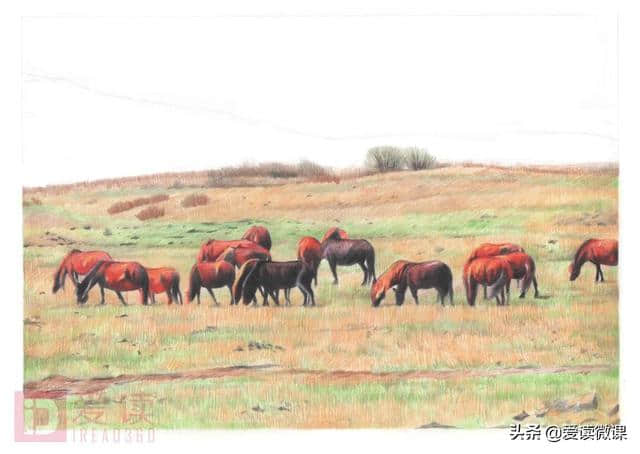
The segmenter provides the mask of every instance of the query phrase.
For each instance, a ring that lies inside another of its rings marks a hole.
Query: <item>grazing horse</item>
[[[268,250],[256,244],[252,245],[254,246],[248,247],[241,246],[235,247],[229,247],[218,256],[218,261],[225,261],[237,267],[241,267],[247,260],[254,259],[258,259],[267,261],[271,261],[271,256]]]
[[[84,252],[77,249],[74,249],[65,256],[61,262],[54,276],[54,282],[52,292],[55,294],[60,288],[64,289],[65,279],[68,274],[76,288],[79,282],[78,276],[87,274],[99,261],[111,261],[112,257],[108,253],[101,251],[88,251]]]
[[[166,292],[168,299],[168,304],[171,305],[175,299],[176,304],[183,304],[182,298],[182,294],[180,290],[180,275],[174,268],[166,267],[159,268],[146,268],[149,279],[149,294],[152,304],[155,304],[155,294]]]
[[[263,226],[252,226],[244,233],[241,239],[253,241],[255,243],[261,246],[267,250],[271,250],[272,244],[271,237],[269,231]]]
[[[306,236],[301,238],[298,244],[297,259],[302,261],[314,271],[314,283],[317,287],[317,273],[322,257],[322,244],[315,238],[310,236]]]
[[[477,293],[477,286],[480,284],[488,286],[488,296],[490,299],[495,297],[498,305],[508,304],[509,294],[509,287],[510,281],[513,277],[511,265],[503,258],[495,256],[496,257],[488,257],[478,258],[465,264],[463,272],[463,281],[466,292],[468,304],[474,306]],[[505,287],[507,291],[505,300]]]
[[[538,298],[539,296],[537,280],[535,274],[536,269],[534,259],[527,254],[522,252],[517,252],[504,255],[496,256],[506,260],[510,264],[513,274],[513,278],[519,281],[522,279],[520,298],[524,298],[528,289],[533,282],[534,290],[534,298]]]
[[[417,305],[418,303],[417,290],[433,288],[437,290],[440,303],[444,306],[444,297],[449,295],[450,302],[453,306],[453,278],[450,268],[441,261],[430,261],[418,263],[400,260],[393,263],[385,273],[371,287],[371,300],[374,307],[378,306],[385,296],[386,290],[392,288],[395,292],[397,305],[403,304],[407,286],[409,289]]]
[[[291,288],[298,287],[304,296],[303,306],[310,304],[315,307],[315,299],[311,284],[313,277],[313,270],[300,260],[281,262],[268,262],[254,259],[248,261],[240,268],[233,285],[232,293],[235,304],[242,300],[245,305],[249,304],[254,298],[257,287],[262,287],[264,291],[264,298],[263,305],[268,307],[268,298],[269,294],[277,305],[279,305],[278,293],[280,289],[285,289],[285,297],[287,305],[291,304],[289,296]]]
[[[569,268],[570,276],[570,281],[574,281],[579,276],[582,265],[587,262],[593,263],[596,268],[596,282],[603,282],[605,279],[600,265],[617,266],[618,262],[618,240],[606,239],[589,239],[579,247]]]
[[[76,289],[76,294],[78,303],[86,303],[88,299],[88,293],[91,288],[97,284],[100,288],[101,298],[100,304],[105,304],[104,295],[104,288],[112,290],[116,293],[120,301],[124,305],[128,305],[120,292],[126,291],[139,290],[143,305],[148,305],[149,279],[146,269],[136,262],[100,261],[91,269],[84,279],[78,285]]]
[[[349,239],[348,234],[344,230],[337,227],[331,227],[333,228],[329,228],[323,237],[321,241],[322,244],[330,238],[339,239]]]
[[[231,304],[233,304],[232,286],[235,279],[235,269],[233,265],[225,261],[219,261],[215,262],[203,262],[197,263],[192,267],[189,278],[189,288],[187,294],[187,302],[189,303],[195,298],[197,298],[197,303],[200,304],[200,288],[206,288],[216,305],[219,305],[212,288],[228,287],[232,297]]]
[[[232,240],[228,241],[211,239],[204,243],[201,247],[197,256],[197,262],[215,262],[221,254],[229,247],[247,247],[249,248],[257,246],[255,242],[248,240]]]
[[[347,266],[358,264],[363,271],[364,275],[361,285],[365,285],[371,282],[375,283],[377,279],[375,275],[375,252],[373,247],[367,240],[361,239],[339,239],[336,233],[322,243],[322,258],[327,260],[334,278],[334,285],[338,285],[338,279],[336,269],[336,265]]]

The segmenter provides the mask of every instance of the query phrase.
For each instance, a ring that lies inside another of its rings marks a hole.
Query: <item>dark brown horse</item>
[[[82,304],[87,302],[89,290],[97,284],[100,288],[101,298],[100,304],[104,304],[104,289],[106,288],[114,291],[123,305],[128,305],[120,292],[126,291],[139,290],[141,297],[141,301],[144,305],[148,305],[149,282],[149,278],[146,270],[143,266],[136,262],[99,261],[78,285],[76,289],[77,301]]]
[[[237,267],[241,267],[245,262],[251,259],[258,259],[267,261],[271,261],[271,256],[269,251],[256,243],[250,247],[241,246],[228,248],[218,256],[218,261],[225,261]]]
[[[107,253],[103,251],[88,251],[84,252],[77,249],[74,249],[65,256],[61,262],[54,276],[54,282],[52,292],[55,294],[60,288],[64,289],[65,279],[68,274],[73,284],[77,287],[79,280],[79,275],[85,275],[100,261],[111,261],[112,257]]]
[[[483,285],[488,287],[488,299],[495,297],[498,305],[508,304],[509,294],[509,285],[513,275],[511,265],[503,258],[497,257],[484,257],[475,259],[465,264],[463,272],[463,281],[466,292],[468,304],[474,307],[476,298],[478,285]],[[507,292],[505,297],[505,288]]]
[[[192,267],[189,278],[189,288],[187,294],[187,302],[191,302],[195,298],[197,298],[197,303],[200,304],[200,289],[204,288],[208,291],[216,305],[220,305],[219,304],[212,289],[215,288],[228,287],[232,297],[231,304],[233,304],[232,286],[235,278],[235,269],[233,265],[225,261],[220,261],[216,262],[203,262],[197,263]]]
[[[168,299],[168,305],[172,304],[174,300],[178,304],[183,304],[182,298],[182,294],[180,290],[180,275],[174,268],[166,267],[159,268],[146,268],[149,279],[149,295],[152,303],[155,304],[155,294],[166,292]]]
[[[604,282],[604,276],[600,265],[613,266],[617,266],[618,262],[618,240],[610,239],[589,239],[579,247],[569,268],[570,276],[570,281],[574,281],[579,275],[582,267],[584,263],[589,262],[593,263],[596,268],[596,273],[595,282]]]
[[[236,305],[241,299],[246,306],[254,299],[256,290],[261,286],[264,290],[263,306],[268,306],[268,298],[269,294],[277,305],[279,305],[278,291],[284,288],[287,305],[291,304],[289,294],[291,288],[298,287],[302,293],[304,298],[303,305],[315,305],[315,299],[311,284],[313,277],[313,270],[302,261],[268,262],[254,259],[248,261],[240,268],[233,285],[232,296]]]
[[[314,283],[317,287],[317,273],[322,257],[322,244],[315,238],[310,236],[306,236],[301,238],[298,244],[297,257],[313,270],[314,274]]]
[[[450,268],[441,261],[431,261],[415,263],[404,260],[400,260],[393,263],[378,279],[371,287],[371,300],[374,307],[378,306],[385,296],[386,290],[392,288],[395,292],[397,305],[403,304],[406,291],[408,287],[417,305],[418,303],[418,289],[426,289],[435,288],[438,293],[439,301],[443,306],[445,297],[449,295],[450,302],[453,306],[453,280]]]
[[[204,243],[201,247],[197,256],[197,262],[215,262],[225,250],[230,247],[244,247],[251,248],[256,246],[255,242],[248,240],[230,240],[228,241],[211,239]]]
[[[272,246],[271,236],[268,230],[263,226],[252,226],[245,232],[241,238],[242,239],[250,240],[268,250],[270,250]]]
[[[519,281],[522,280],[520,287],[521,291],[519,298],[524,298],[528,289],[533,282],[534,292],[534,299],[539,297],[538,285],[535,273],[536,270],[535,263],[532,257],[525,253],[521,252],[516,252],[504,255],[496,256],[506,260],[510,264],[513,274],[513,278]]]
[[[338,285],[338,279],[336,271],[336,266],[349,266],[357,264],[363,269],[364,276],[361,285],[366,285],[371,282],[375,283],[377,279],[375,273],[375,252],[373,247],[366,239],[340,239],[338,233],[334,231],[334,234],[322,242],[322,258],[327,260],[334,278],[334,285]]]

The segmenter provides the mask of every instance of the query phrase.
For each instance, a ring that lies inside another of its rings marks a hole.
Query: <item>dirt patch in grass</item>
[[[283,368],[275,364],[253,365],[243,365],[184,372],[147,374],[129,374],[112,377],[100,377],[85,379],[76,379],[57,375],[38,381],[24,384],[24,394],[26,398],[45,398],[56,399],[71,395],[86,395],[103,391],[113,385],[120,385],[138,382],[164,382],[178,380],[192,380],[244,376],[250,376],[270,374],[275,375],[294,375],[305,376],[315,381],[334,383],[388,382],[401,380],[422,379],[432,379],[436,380],[513,375],[577,373],[587,373],[612,369],[606,365],[591,365],[541,368],[528,367],[493,369],[457,370],[438,370],[387,372],[293,369]]]

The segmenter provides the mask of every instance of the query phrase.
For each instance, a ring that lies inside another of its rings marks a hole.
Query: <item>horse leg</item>
[[[484,298],[485,300],[488,299],[487,294],[487,288],[486,284],[483,284],[484,294]]]
[[[149,294],[151,302],[151,304],[156,304],[155,296],[154,292],[150,291]],[[142,289],[140,292],[141,297],[141,299],[143,295],[142,293]]]
[[[232,284],[229,284],[228,287],[230,294],[230,301],[231,301],[230,305],[234,305],[233,297]]]
[[[328,259],[331,272],[334,278],[333,285],[338,285],[338,279],[336,269],[336,264],[335,260],[329,260]]]
[[[600,264],[595,263],[596,269],[596,275],[595,282],[604,281],[604,280],[603,276],[601,279],[602,272]]]
[[[211,288],[207,288],[207,290],[210,294],[216,306],[219,306],[219,304],[212,289]]]
[[[420,304],[419,303],[418,298],[418,291],[417,287],[411,286],[410,284],[409,288],[412,296],[414,300],[416,305]]]
[[[369,274],[368,270],[365,265],[364,262],[359,262],[361,263],[358,263],[362,270],[364,274],[363,280],[361,284],[361,286],[365,286],[367,283],[369,278]]]
[[[104,287],[101,285],[99,285],[101,297],[100,305],[104,305],[105,304]]]
[[[115,291],[121,303],[126,306],[128,305],[126,301],[125,301],[123,296],[120,291]]]
[[[173,302],[172,295],[170,290],[167,290],[166,293],[168,297],[168,305],[171,305]],[[177,305],[177,300],[176,303]]]

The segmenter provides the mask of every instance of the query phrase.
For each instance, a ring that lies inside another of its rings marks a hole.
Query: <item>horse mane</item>
[[[72,254],[74,254],[82,252],[81,250],[77,249],[73,248],[75,249],[73,249],[66,255],[68,256]]]
[[[585,248],[590,242],[591,242],[595,240],[591,238],[586,240],[580,245],[575,254],[572,262],[574,265],[576,264],[578,259],[583,252]]]
[[[77,296],[80,297],[84,295],[88,290],[92,284],[100,267],[108,261],[101,260],[95,264],[93,268],[89,271],[85,277],[78,285],[76,291]]]

